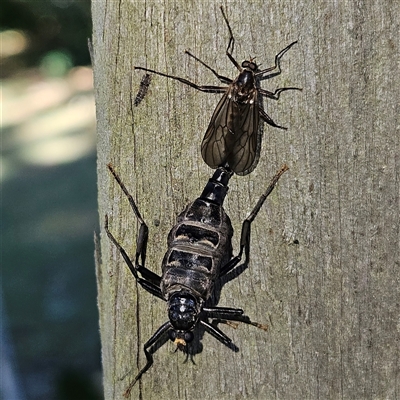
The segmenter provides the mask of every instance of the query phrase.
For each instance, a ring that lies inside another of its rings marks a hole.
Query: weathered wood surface
[[[232,178],[226,208],[234,224],[236,250],[241,223],[279,166],[285,161],[290,167],[253,224],[250,267],[240,277],[224,286],[219,305],[242,307],[253,320],[270,323],[269,333],[242,324],[236,329],[222,327],[241,350],[235,354],[205,333],[201,340],[203,350],[194,356],[194,365],[169,343],[156,352],[154,366],[133,389],[131,398],[156,399],[318,399],[395,399],[400,397],[399,354],[400,315],[399,296],[400,225],[399,42],[400,2],[377,2],[245,1],[224,2],[236,40],[235,57],[239,60],[255,55],[264,68],[273,63],[274,55],[293,40],[300,42],[283,57],[281,77],[262,83],[269,90],[282,86],[301,86],[304,92],[284,92],[279,102],[267,101],[266,108],[275,121],[288,127],[287,132],[265,126],[260,163],[252,175]],[[98,166],[99,212],[102,228],[105,213],[109,213],[111,230],[133,257],[138,226],[126,199],[105,168],[111,161],[136,200],[150,231],[147,266],[159,273],[168,231],[185,205],[199,195],[212,171],[201,161],[200,144],[219,95],[200,93],[177,82],[154,76],[147,96],[138,108],[131,108],[142,74],[132,68],[137,64],[182,76],[203,84],[218,84],[213,74],[183,54],[186,48],[230,78],[238,74],[225,55],[228,33],[221,16],[218,3],[187,1],[93,1],[93,5],[94,66],[98,128]],[[97,267],[105,399],[120,399],[126,387],[145,362],[142,345],[166,319],[165,305],[140,289],[101,228],[101,259]]]

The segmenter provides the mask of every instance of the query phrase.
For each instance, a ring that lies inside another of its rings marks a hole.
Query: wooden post
[[[282,75],[261,84],[269,90],[284,86],[301,86],[304,92],[284,92],[278,102],[265,101],[267,112],[278,123],[288,127],[287,132],[265,125],[259,166],[249,176],[232,178],[225,207],[235,227],[234,247],[237,251],[241,224],[280,165],[286,161],[290,168],[280,181],[253,224],[250,266],[240,277],[224,286],[219,305],[241,307],[253,320],[270,325],[268,333],[243,324],[236,329],[221,326],[241,350],[236,354],[205,333],[201,339],[202,351],[194,356],[195,365],[168,342],[154,355],[154,364],[132,391],[131,399],[207,399],[396,398],[400,396],[399,358],[400,248],[399,217],[400,213],[399,50],[399,5],[395,2],[314,2],[245,0],[224,3],[236,41],[234,55],[240,61],[251,56],[265,68],[273,63],[275,54],[294,40],[300,41],[282,59]],[[167,318],[166,305],[138,287],[120,255],[104,233],[104,214],[109,214],[110,229],[133,258],[138,225],[127,200],[105,167],[110,161],[130,191],[150,229],[147,266],[159,274],[168,234],[177,214],[200,194],[212,171],[203,163],[200,153],[201,141],[220,95],[202,93],[172,80],[154,76],[147,96],[137,108],[131,106],[143,73],[132,69],[135,64],[184,77],[200,84],[219,85],[212,73],[183,53],[187,48],[225,76],[234,77],[239,73],[224,55],[229,37],[217,3],[194,1],[92,1],[95,91],[97,108],[99,213],[102,228],[97,269],[105,399],[119,399],[144,362],[143,345]]]

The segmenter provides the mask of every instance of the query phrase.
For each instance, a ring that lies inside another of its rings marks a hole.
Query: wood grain
[[[283,74],[262,84],[269,91],[282,86],[301,86],[304,92],[284,92],[278,102],[269,101],[264,105],[274,121],[290,128],[285,132],[265,126],[259,165],[251,175],[232,178],[226,206],[236,231],[234,245],[237,250],[241,224],[282,162],[290,166],[253,224],[250,266],[241,276],[224,286],[219,305],[241,307],[252,319],[271,325],[268,333],[242,324],[235,330],[227,326],[222,328],[241,350],[236,354],[206,334],[201,339],[202,350],[194,356],[195,365],[169,343],[156,352],[154,366],[133,389],[131,399],[338,399],[395,399],[400,397],[399,355],[400,245],[399,46],[400,5],[396,2],[270,1],[223,1],[236,41],[234,56],[240,61],[253,55],[264,68],[273,64],[275,54],[294,40],[300,41],[282,59]],[[92,2],[94,67],[97,112],[99,213],[102,226],[106,212],[110,218],[110,229],[133,257],[138,226],[126,198],[107,172],[106,163],[111,162],[131,192],[150,229],[147,266],[159,274],[168,232],[180,210],[199,195],[212,171],[201,161],[200,143],[219,96],[196,91],[177,82],[154,76],[146,97],[137,109],[131,106],[143,74],[133,70],[134,64],[185,77],[201,84],[218,84],[212,73],[183,54],[187,48],[225,76],[234,77],[237,73],[225,55],[228,37],[217,3],[186,1],[97,1]],[[139,288],[102,228],[101,255],[97,269],[105,399],[119,399],[132,378],[145,363],[142,345],[167,318],[165,305]]]

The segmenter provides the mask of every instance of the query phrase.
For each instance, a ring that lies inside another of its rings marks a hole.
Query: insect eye
[[[177,334],[175,330],[172,330],[168,332],[169,336],[169,337],[171,341],[175,341],[175,340],[177,336]]]
[[[254,62],[250,62],[252,63],[249,63],[248,68],[249,68],[253,71],[256,71],[257,70],[257,66]]]
[[[184,337],[185,342],[189,343],[193,340],[194,336],[192,332],[185,332]]]

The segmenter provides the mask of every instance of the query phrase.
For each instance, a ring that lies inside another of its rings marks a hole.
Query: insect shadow
[[[233,80],[220,74],[197,57],[188,51],[184,52],[209,70],[223,83],[229,85],[224,87],[216,86],[198,85],[186,79],[138,66],[133,67],[138,70],[142,70],[176,80],[203,92],[214,93],[223,93],[223,96],[217,105],[212,116],[201,145],[201,152],[204,162],[213,169],[227,164],[232,171],[239,175],[245,175],[253,171],[258,163],[261,146],[262,132],[259,125],[260,118],[271,126],[282,129],[288,129],[277,124],[264,110],[262,99],[266,98],[278,100],[282,92],[290,90],[302,90],[301,88],[293,87],[279,88],[272,92],[260,87],[260,82],[274,77],[281,74],[280,60],[283,56],[297,41],[292,42],[275,56],[275,64],[271,67],[260,70],[253,57],[244,61],[240,65],[232,55],[235,41],[230,24],[221,5],[221,11],[229,32],[230,37],[226,52],[229,59],[239,71],[239,75]]]
[[[284,164],[273,178],[266,190],[242,225],[239,253],[233,257],[232,244],[233,228],[229,217],[222,206],[228,190],[228,183],[234,172],[226,167],[219,167],[205,186],[201,195],[186,207],[177,217],[177,221],[168,234],[167,249],[161,265],[162,275],[158,275],[145,267],[148,237],[148,229],[133,198],[111,165],[108,164],[109,170],[126,196],[140,225],[136,246],[135,256],[132,260],[110,231],[108,217],[105,216],[105,230],[108,237],[118,250],[139,285],[152,295],[166,302],[169,320],[162,325],[144,345],[143,349],[147,362],[127,388],[124,395],[128,396],[133,386],[152,365],[154,352],[170,338],[189,358],[201,350],[201,338],[205,331],[234,351],[239,351],[231,339],[217,325],[222,322],[233,324],[241,322],[266,330],[266,326],[250,320],[242,309],[216,306],[219,300],[221,287],[214,284],[218,281],[233,279],[233,275],[240,266],[243,258],[243,265],[247,265],[250,253],[250,239],[251,225],[265,201],[276,185],[281,176],[289,168]],[[189,345],[195,341],[195,346]]]

